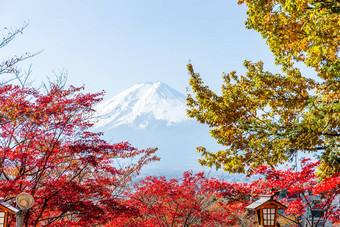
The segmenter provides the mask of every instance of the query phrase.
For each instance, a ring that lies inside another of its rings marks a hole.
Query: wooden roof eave
[[[257,208],[258,209],[263,208],[267,206],[271,203],[273,203],[279,208],[277,209],[281,209],[286,210],[287,208],[286,206],[274,200],[270,200],[268,201]]]
[[[9,204],[2,201],[0,201],[0,209],[4,209],[3,210],[8,212],[12,214],[15,214],[19,212],[20,210],[10,205]]]
[[[277,209],[281,209],[286,210],[287,208],[286,206],[274,200],[265,198],[262,198],[257,201],[253,203],[246,207],[246,209],[250,209],[255,210],[262,208],[269,205],[269,203],[273,203],[279,208]]]

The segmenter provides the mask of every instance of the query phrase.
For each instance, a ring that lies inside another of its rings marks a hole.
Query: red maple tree
[[[129,208],[121,204],[117,196],[134,175],[138,174],[142,166],[153,160],[158,159],[153,155],[154,149],[138,150],[125,143],[110,144],[100,138],[101,134],[88,131],[92,124],[89,120],[93,111],[92,106],[101,100],[102,93],[92,94],[83,94],[80,88],[71,87],[66,90],[54,85],[46,95],[32,88],[21,88],[17,86],[7,85],[0,88],[0,186],[0,196],[5,197],[8,202],[13,201],[16,195],[22,192],[27,192],[33,195],[36,204],[25,215],[25,226],[89,226],[95,224],[104,224],[118,213]],[[118,168],[115,164],[119,159],[138,157],[137,163]]]
[[[125,142],[111,144],[101,139],[102,133],[95,133],[90,131],[92,124],[90,119],[94,111],[92,107],[102,99],[103,93],[87,94],[82,93],[83,88],[70,87],[65,89],[63,84],[57,83],[46,86],[47,90],[45,94],[28,86],[27,79],[30,69],[27,74],[23,73],[19,65],[22,61],[35,55],[35,54],[26,53],[18,57],[15,56],[0,62],[0,75],[2,79],[0,83],[0,197],[4,197],[6,202],[15,205],[15,196],[22,192],[30,193],[35,199],[34,206],[25,213],[24,220],[24,226],[90,226],[104,224],[122,212],[127,212],[130,208],[121,203],[120,195],[132,178],[137,175],[143,166],[150,162],[159,159],[154,155],[155,149],[137,150]],[[28,24],[24,24],[24,26],[18,29],[4,28],[4,36],[0,43],[0,48],[4,47],[26,28]],[[119,160],[132,158],[136,161],[125,167],[117,164]],[[11,216],[8,224],[13,225],[15,217]]]

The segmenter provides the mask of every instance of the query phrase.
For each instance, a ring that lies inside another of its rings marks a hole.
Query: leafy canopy
[[[210,134],[226,149],[215,152],[209,152],[203,147],[197,148],[204,158],[199,162],[203,165],[221,168],[232,173],[247,171],[251,173],[253,169],[264,163],[275,166],[292,159],[297,152],[321,152],[321,159],[320,174],[329,175],[340,170],[339,132],[340,116],[339,90],[340,86],[340,61],[339,56],[340,34],[340,24],[339,5],[338,1],[284,0],[239,0],[240,4],[244,3],[248,6],[246,26],[259,32],[266,41],[274,55],[276,63],[282,67],[282,74],[273,74],[264,70],[262,62],[254,63],[246,60],[244,64],[247,70],[246,75],[240,76],[234,71],[223,76],[224,82],[220,96],[205,86],[199,74],[195,73],[192,64],[187,65],[190,75],[190,85],[193,93],[188,95],[187,103],[189,117],[196,118],[199,122],[207,124],[211,127]],[[297,62],[303,62],[306,66],[314,68],[318,79],[313,79],[308,75],[302,75],[301,71],[295,66]]]

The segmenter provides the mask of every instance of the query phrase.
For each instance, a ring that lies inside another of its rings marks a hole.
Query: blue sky
[[[41,0],[13,0],[1,2],[0,27],[20,27],[25,21],[29,21],[29,27],[8,46],[0,51],[0,59],[15,54],[45,50],[40,54],[28,61],[33,64],[33,78],[37,83],[52,75],[52,71],[67,70],[69,74],[68,83],[76,86],[85,85],[88,91],[94,92],[103,90],[107,90],[107,98],[115,95],[136,83],[158,81],[164,82],[183,93],[188,85],[189,76],[186,70],[186,64],[191,60],[197,72],[201,73],[204,80],[212,89],[219,89],[222,82],[221,76],[223,72],[229,72],[233,70],[244,72],[242,64],[245,59],[255,61],[264,60],[266,70],[275,71],[272,56],[264,41],[257,32],[245,29],[246,10],[244,6],[237,6],[237,0],[144,0],[106,0],[98,1],[84,0],[80,1],[70,0],[47,1]]]

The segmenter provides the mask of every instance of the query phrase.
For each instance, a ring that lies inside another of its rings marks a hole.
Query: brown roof
[[[287,209],[287,207],[277,201],[273,200],[273,196],[271,195],[262,195],[259,200],[258,200],[251,204],[246,207],[246,209],[256,209],[265,204],[269,202],[272,202],[276,204],[274,205],[277,205],[279,209]]]

